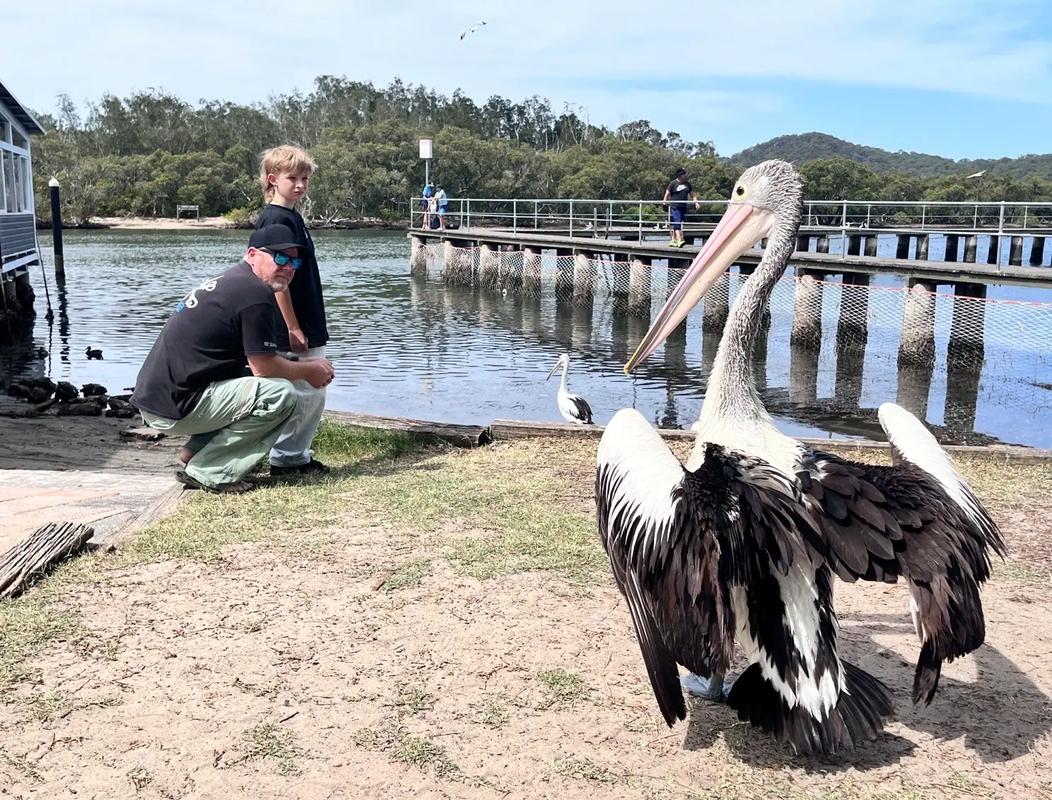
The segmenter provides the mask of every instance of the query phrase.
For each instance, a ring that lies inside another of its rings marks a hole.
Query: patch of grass
[[[457,774],[460,770],[449,758],[444,748],[429,738],[412,735],[403,735],[391,750],[391,757],[398,761],[431,771],[440,778],[448,778]]]
[[[400,564],[390,576],[385,579],[382,587],[384,591],[394,591],[417,586],[421,581],[431,570],[431,560],[424,558],[411,560]]]
[[[569,757],[555,762],[554,767],[555,773],[563,776],[600,783],[611,783],[617,780],[617,776],[609,770],[601,766],[590,759],[577,757]]]
[[[381,728],[365,728],[355,732],[353,738],[355,744],[369,750],[384,752],[397,761],[431,771],[437,776],[443,778],[463,777],[458,766],[450,760],[444,748],[428,737],[409,734],[398,725],[389,724]]]
[[[435,700],[433,696],[421,686],[404,686],[399,689],[398,694],[392,704],[397,709],[407,711],[411,713],[420,713],[431,710],[434,706]]]
[[[598,542],[591,510],[592,476],[589,470],[573,471],[569,483],[552,468],[550,444],[525,443],[474,450],[432,453],[424,460],[405,465],[395,473],[363,474],[347,484],[347,498],[373,516],[413,532],[434,532],[452,523],[481,533],[454,541],[448,555],[455,570],[481,579],[530,570],[550,570],[583,582],[605,575],[605,557]]]
[[[479,721],[484,725],[491,728],[500,728],[505,726],[510,719],[510,713],[506,704],[505,698],[501,695],[497,695],[486,699],[481,705],[479,709]]]
[[[0,745],[0,762],[13,768],[30,780],[39,781],[43,781],[42,777],[36,770],[33,764],[24,756],[17,756],[8,752],[8,751]]]
[[[72,703],[59,692],[35,693],[25,701],[34,718],[42,722],[51,722],[69,713],[73,707]]]
[[[427,446],[405,433],[358,427],[338,423],[323,419],[312,445],[323,462],[334,464],[350,464],[354,462],[364,462],[391,461],[426,450]]]
[[[555,669],[538,673],[536,677],[543,689],[547,698],[546,707],[553,705],[572,705],[577,702],[586,699],[590,691],[585,681],[581,676],[562,669]]]
[[[33,657],[48,644],[57,640],[73,636],[80,632],[79,620],[61,610],[54,600],[59,583],[51,583],[45,588],[39,588],[17,598],[0,603],[0,694],[11,687],[32,677],[35,671],[31,665]]]
[[[241,761],[260,760],[267,760],[275,762],[279,775],[292,775],[300,773],[295,760],[301,753],[294,743],[294,738],[292,733],[271,723],[261,723],[242,732],[243,745]]]
[[[133,787],[137,793],[148,786],[153,782],[153,775],[144,767],[140,765],[130,769],[126,774]]]

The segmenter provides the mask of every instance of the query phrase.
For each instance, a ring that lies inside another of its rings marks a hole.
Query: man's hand
[[[289,329],[289,339],[291,350],[298,353],[305,352],[309,349],[307,338],[300,327],[293,329]]]
[[[331,361],[325,358],[317,358],[315,359],[308,359],[301,362],[309,371],[306,380],[314,387],[319,389],[324,387],[331,383],[334,377],[334,370]]]

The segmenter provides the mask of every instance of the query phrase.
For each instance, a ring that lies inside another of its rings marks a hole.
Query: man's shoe
[[[273,476],[302,475],[316,475],[328,473],[330,469],[328,466],[312,458],[309,462],[300,465],[282,466],[271,464],[269,473]]]

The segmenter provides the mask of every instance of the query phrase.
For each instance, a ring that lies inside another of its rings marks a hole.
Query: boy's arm
[[[308,348],[308,342],[301,328],[294,310],[289,290],[286,289],[275,294],[275,298],[282,316],[288,329],[290,346],[292,352],[306,352]]]
[[[252,374],[257,377],[284,378],[291,381],[304,380],[316,388],[322,388],[330,383],[334,376],[333,364],[326,358],[307,359],[300,361],[293,361],[277,354],[251,354],[246,357]]]

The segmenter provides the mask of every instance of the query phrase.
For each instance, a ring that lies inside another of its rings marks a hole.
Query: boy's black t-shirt
[[[167,321],[138,375],[131,401],[138,408],[169,419],[182,419],[190,413],[208,385],[214,382],[242,377],[245,373],[247,355],[276,354],[279,350],[275,335],[282,326],[273,291],[254,274],[245,261],[216,277],[206,280],[180,300],[173,315]]]
[[[320,275],[313,241],[302,217],[297,210],[271,203],[264,207],[257,220],[256,229],[275,224],[285,224],[295,233],[303,263],[297,271],[289,286],[289,292],[297,319],[311,348],[324,346],[329,340]],[[280,323],[278,334],[279,348],[283,351],[290,351],[287,327]]]
[[[669,193],[669,200],[683,205],[683,201],[689,200],[689,195],[693,192],[693,188],[690,182],[686,180],[675,179],[669,183],[667,190]]]

